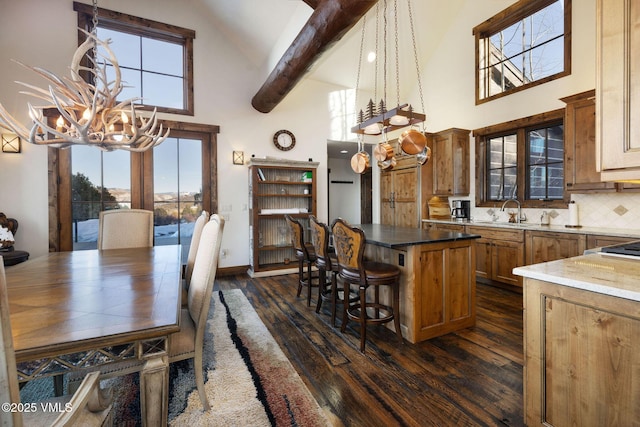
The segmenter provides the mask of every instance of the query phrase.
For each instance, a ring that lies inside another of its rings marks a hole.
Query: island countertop
[[[480,238],[481,235],[444,231],[435,231],[418,228],[400,227],[388,225],[376,224],[355,224],[364,231],[367,243],[390,248],[395,248],[418,245]]]
[[[640,260],[632,259],[599,253],[594,253],[576,257],[514,268],[514,274],[533,279],[555,283],[561,285],[627,299],[640,302],[640,287],[637,278],[640,273]]]

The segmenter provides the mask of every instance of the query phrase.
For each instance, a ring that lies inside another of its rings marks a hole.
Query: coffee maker
[[[462,222],[470,220],[471,216],[470,213],[470,200],[452,200],[452,207],[451,214],[454,220]]]

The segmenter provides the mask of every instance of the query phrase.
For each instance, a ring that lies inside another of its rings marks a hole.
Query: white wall
[[[357,224],[361,222],[360,180],[360,174],[354,173],[350,165],[350,159],[345,159],[329,158],[328,161],[330,171],[329,178],[330,181],[329,186],[329,217],[325,219],[329,224],[335,219],[340,217],[353,224]],[[334,181],[344,181],[352,183],[331,183]]]
[[[117,0],[100,0],[100,7],[189,28],[197,31],[194,46],[195,88],[195,117],[165,115],[161,118],[217,125],[222,127],[218,138],[218,183],[220,212],[228,217],[222,244],[228,255],[221,262],[220,267],[247,265],[249,261],[248,175],[247,167],[232,165],[232,150],[243,150],[247,159],[251,154],[282,157],[287,159],[320,161],[318,172],[318,211],[327,213],[327,184],[326,141],[330,134],[329,126],[328,93],[341,88],[310,80],[303,81],[270,114],[262,114],[252,108],[251,99],[266,78],[264,69],[260,70],[230,46],[212,24],[199,1],[178,2],[170,0],[141,1]],[[18,94],[19,87],[13,80],[27,81],[42,86],[41,80],[9,60],[16,59],[28,65],[42,66],[58,74],[67,73],[76,44],[76,15],[69,0],[25,0],[18,2],[1,0],[0,27],[0,62],[2,69],[0,80],[0,100],[11,113],[26,122],[26,103],[30,98]],[[20,155],[0,154],[0,211],[19,220],[20,229],[16,238],[16,247],[37,256],[48,252],[48,234],[47,149],[25,144]],[[280,129],[288,129],[296,135],[297,146],[289,152],[279,152],[272,143],[273,134]]]

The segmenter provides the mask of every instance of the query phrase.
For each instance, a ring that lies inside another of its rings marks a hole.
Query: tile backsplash
[[[578,206],[578,221],[580,225],[587,227],[615,228],[640,230],[640,193],[598,193],[594,194],[572,194],[572,199]],[[539,222],[543,211],[546,210],[550,217],[550,225],[566,225],[569,221],[569,214],[568,209],[523,209],[528,222]],[[498,215],[498,221],[508,221],[507,211],[512,211],[516,208],[511,204],[506,208],[505,212],[501,212],[499,208],[472,208],[472,217],[477,220],[492,220],[493,215]]]

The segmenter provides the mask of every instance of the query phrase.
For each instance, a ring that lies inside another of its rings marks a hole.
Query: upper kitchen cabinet
[[[431,160],[433,163],[433,195],[469,196],[470,191],[470,180],[469,165],[470,161],[469,146],[469,137],[470,131],[463,129],[454,128],[439,132],[433,135],[433,143]]]
[[[603,182],[599,173],[596,169],[595,130],[596,115],[595,98],[595,90],[591,90],[560,99],[566,103],[564,123],[565,141],[564,146],[565,154],[565,189],[569,192],[579,192],[577,193],[608,191],[616,191],[616,184],[612,182]]]
[[[596,113],[596,138],[598,165],[601,175],[603,181],[640,180],[640,78],[640,16],[640,2],[633,0],[597,0],[597,34]]]
[[[381,205],[380,220],[382,224],[416,228],[420,228],[421,202],[421,192],[420,165],[415,156],[404,155],[400,149],[396,140],[389,143],[393,150],[396,160],[395,166],[389,169],[380,171],[380,195]]]

